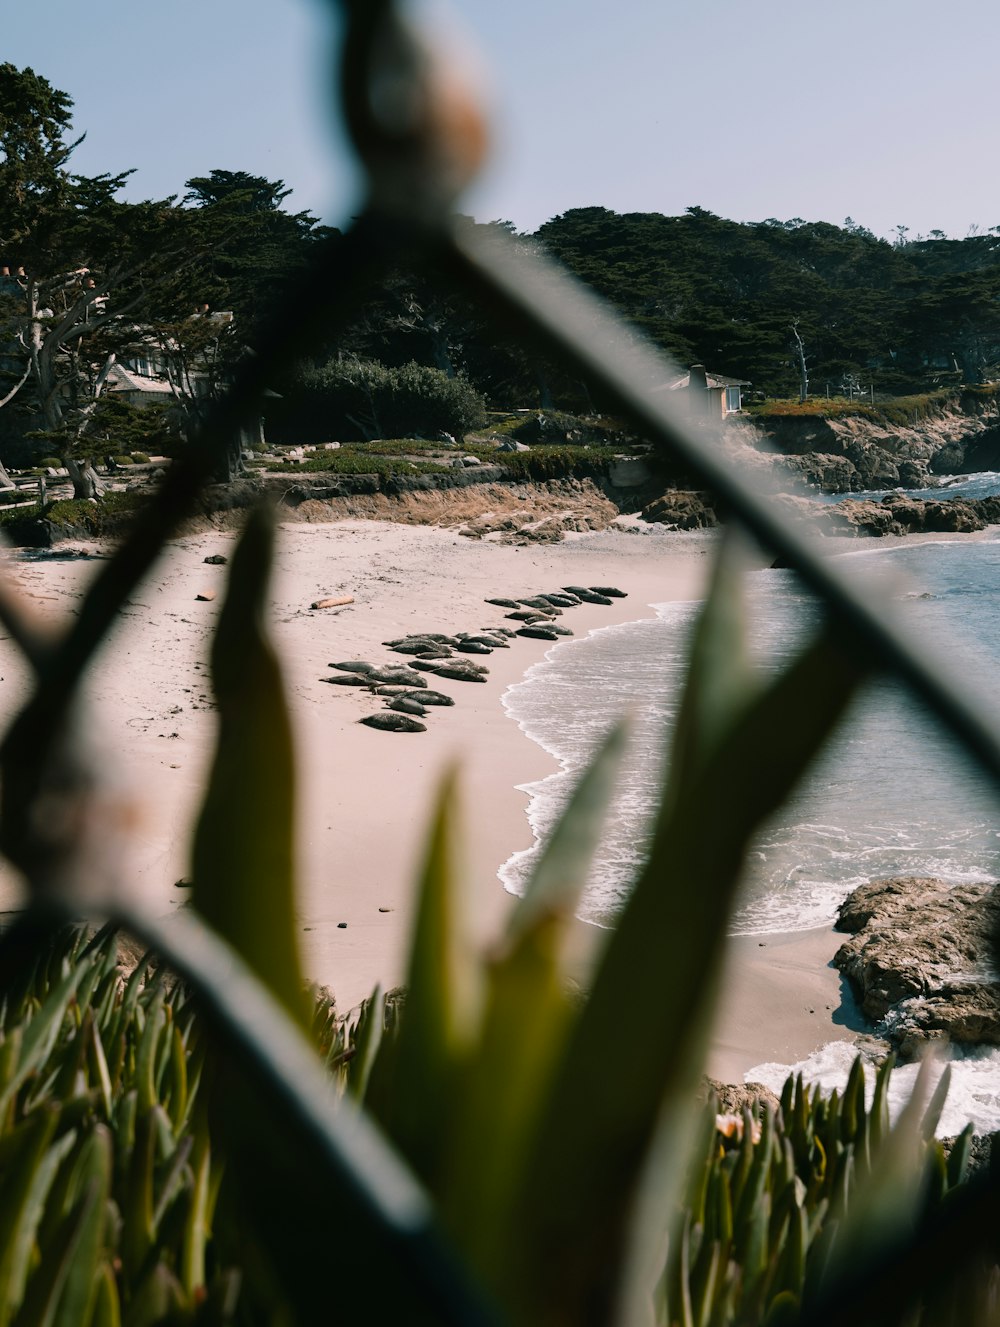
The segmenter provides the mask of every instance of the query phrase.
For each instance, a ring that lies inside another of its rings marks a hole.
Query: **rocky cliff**
[[[992,394],[970,391],[948,402],[914,411],[909,421],[903,407],[891,408],[899,423],[870,414],[846,415],[829,419],[816,415],[763,416],[751,422],[741,420],[734,425],[748,446],[775,451],[776,464],[828,492],[851,492],[894,487],[913,488],[933,484],[935,476],[1000,468],[1000,402]]]

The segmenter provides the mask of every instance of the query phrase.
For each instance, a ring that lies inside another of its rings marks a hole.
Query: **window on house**
[[[726,413],[735,412],[741,410],[741,388],[738,386],[727,386],[725,390],[725,407]]]

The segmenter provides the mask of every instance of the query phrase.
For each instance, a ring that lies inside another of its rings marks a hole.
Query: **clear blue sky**
[[[453,0],[453,9],[489,67],[498,143],[492,166],[463,204],[480,219],[507,218],[525,230],[572,206],[675,212],[696,204],[737,220],[802,217],[840,222],[848,215],[883,235],[900,223],[925,234],[934,227],[959,236],[1000,223],[996,160],[1000,113],[995,64],[1000,38],[1000,5],[990,0],[843,0],[836,6],[803,0]],[[295,191],[289,205],[310,208],[332,222],[343,221],[358,204],[358,180],[345,144],[331,123],[334,22],[325,0],[175,0],[124,7],[109,0],[36,0],[35,4],[2,5],[0,59],[31,66],[75,99],[77,130],[88,134],[74,161],[81,172],[138,168],[129,192],[135,198],[180,192],[186,178],[218,168],[282,177]]]

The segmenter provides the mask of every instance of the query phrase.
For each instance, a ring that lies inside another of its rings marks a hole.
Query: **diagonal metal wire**
[[[869,587],[863,594],[837,561],[826,556],[806,525],[791,520],[749,474],[714,444],[710,433],[694,429],[669,392],[650,392],[650,385],[666,381],[676,367],[626,326],[608,306],[541,253],[501,235],[485,237],[466,226],[452,226],[444,259],[452,275],[507,320],[586,373],[643,435],[660,444],[682,462],[769,551],[782,557],[820,598],[826,610],[839,621],[852,641],[876,664],[902,679],[978,762],[1000,791],[1000,724],[995,697],[977,689],[965,677],[959,686],[945,660],[906,627],[890,597]]]
[[[372,90],[380,56],[391,53],[393,79],[410,80],[413,106],[438,106],[427,83],[433,70],[397,20],[392,0],[344,0],[350,24],[344,50],[345,116],[369,171],[372,203],[346,235],[325,245],[261,333],[255,357],[244,364],[231,388],[213,408],[194,447],[174,466],[138,523],[92,582],[76,619],[59,642],[44,638],[8,591],[0,588],[0,620],[36,670],[36,689],[3,742],[3,845],[28,878],[40,910],[0,951],[0,967],[16,951],[16,938],[39,933],[84,895],[89,865],[38,815],[42,793],[57,785],[69,799],[86,800],[94,776],[64,737],[84,671],[122,607],[192,508],[239,424],[256,407],[269,378],[308,349],[315,332],[346,325],[383,269],[406,254],[455,278],[493,313],[529,333],[590,376],[636,428],[680,458],[766,546],[795,568],[866,657],[905,680],[1000,786],[1000,730],[991,700],[956,685],[923,644],[910,637],[885,599],[863,596],[814,541],[680,415],[668,393],[650,395],[650,384],[667,377],[673,366],[638,340],[603,304],[549,263],[498,236],[488,244],[471,228],[451,225],[445,209],[476,149],[475,115],[452,97],[443,100],[460,111],[440,123],[430,114],[409,124],[390,123],[376,113]],[[495,1322],[494,1311],[471,1287],[435,1231],[424,1192],[366,1123],[343,1107],[334,1113],[314,1063],[266,996],[229,951],[197,920],[166,928],[108,885],[102,909],[159,951],[189,982],[257,1082],[280,1099],[289,1120],[315,1140],[317,1165],[365,1210],[450,1324]],[[58,898],[44,898],[55,861],[60,867]]]

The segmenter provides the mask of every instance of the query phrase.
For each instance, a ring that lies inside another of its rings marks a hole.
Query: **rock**
[[[361,724],[384,731],[413,733],[426,731],[426,726],[417,719],[405,714],[384,711],[379,713],[366,716],[359,720]]]
[[[326,666],[342,671],[354,673],[371,673],[375,671],[375,665],[365,661],[345,661],[343,662],[331,662]]]
[[[405,695],[400,695],[391,701],[387,708],[392,711],[397,711],[419,717],[425,716],[427,712],[426,708],[415,699]]]
[[[947,1039],[959,1044],[1000,1046],[1000,985],[992,968],[992,937],[1000,926],[1000,885],[984,882],[954,884],[925,877],[899,877],[860,885],[841,906],[836,928],[852,933],[836,953],[834,963],[850,981],[864,1013],[873,1020],[884,1020],[885,1033],[904,1058],[915,1058],[928,1042]]]
[[[818,524],[834,533],[853,532],[876,536],[944,532],[976,532],[1000,520],[1000,499],[993,497],[978,499],[955,498],[949,499],[917,499],[894,491],[880,500],[846,499],[838,503],[818,505],[813,514]]]
[[[701,1081],[706,1097],[709,1090],[715,1093],[720,1113],[740,1115],[745,1107],[753,1111],[757,1107],[766,1106],[776,1113],[780,1107],[780,1099],[762,1083],[727,1084],[707,1077]]]
[[[216,592],[210,589],[206,589],[197,593],[195,597],[196,601],[212,602],[216,597]]]
[[[203,563],[211,565],[226,565],[228,561],[227,556],[216,554],[207,556],[203,559]]]
[[[640,516],[643,521],[663,524],[670,528],[685,530],[715,527],[719,522],[709,494],[693,491],[671,490],[642,509]]]
[[[484,601],[492,605],[507,608],[518,608],[518,601],[504,598],[489,598]]]
[[[627,593],[615,587],[605,586],[591,586],[590,589],[595,593],[612,598],[622,598],[627,597]]]
[[[454,706],[454,699],[444,693],[430,689],[417,693],[401,693],[402,698],[411,698],[426,706]]]
[[[349,595],[328,597],[312,602],[310,606],[311,610],[317,610],[335,607],[341,607],[355,603],[354,597]]]

